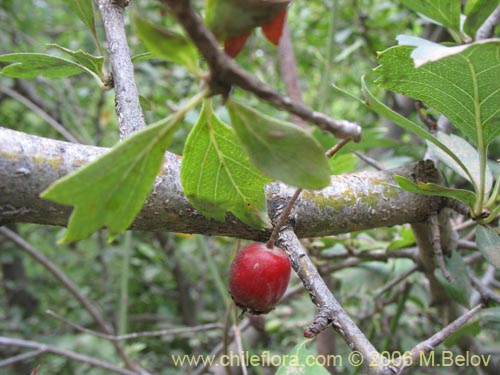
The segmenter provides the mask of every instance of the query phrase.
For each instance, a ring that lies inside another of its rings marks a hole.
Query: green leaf
[[[464,31],[470,36],[474,37],[478,29],[495,9],[500,3],[500,0],[467,0],[464,11],[466,16],[464,27]]]
[[[377,113],[405,129],[423,138],[438,147],[445,152],[465,171],[467,171],[467,167],[463,163],[455,154],[452,150],[451,150],[432,134],[422,125],[416,123],[410,120],[398,113],[388,107],[374,96],[366,84],[364,76],[362,79],[362,88],[366,105]]]
[[[401,3],[410,9],[427,17],[446,27],[458,31],[460,30],[461,0],[401,0]]]
[[[94,35],[96,34],[94,13],[92,6],[92,0],[64,0],[64,2],[83,22],[90,30]]]
[[[476,240],[477,246],[479,250],[485,259],[498,270],[500,270],[500,237],[495,230],[489,227],[478,225],[476,228]]]
[[[322,358],[317,356],[306,347],[307,340],[296,345],[288,355],[283,356],[283,362],[276,373],[276,375],[328,375],[329,373],[322,365],[321,360]],[[335,367],[341,365],[341,358],[336,356],[329,356],[328,359],[332,360],[331,366]],[[335,363],[335,359],[338,361]]]
[[[395,250],[411,246],[411,245],[415,244],[415,236],[413,230],[409,227],[403,227],[399,232],[399,236],[395,238],[392,239],[387,248],[387,250]]]
[[[103,73],[103,69],[104,59],[102,56],[94,56],[88,53],[81,50],[77,51],[74,51],[58,45],[56,44],[49,44],[49,46],[56,48],[64,52],[72,57],[79,65],[83,66],[100,78],[101,81],[104,81]]]
[[[133,21],[138,37],[154,55],[154,57],[163,59],[177,63],[184,66],[192,73],[200,76],[198,64],[198,53],[196,48],[192,42],[184,36],[162,27],[135,13],[133,17]]]
[[[500,54],[500,40],[489,40],[456,47],[446,47],[415,37],[399,36],[400,43],[409,44],[390,48],[379,54],[380,67],[375,68],[380,77],[375,82],[384,88],[422,101],[444,115],[476,145],[481,144],[487,145],[500,134],[500,80],[496,79],[500,76],[500,66],[497,62]]]
[[[206,216],[221,221],[225,219],[226,212],[230,211],[238,218],[249,225],[258,228],[270,225],[267,213],[267,204],[264,187],[270,180],[263,176],[250,161],[242,148],[234,131],[220,120],[213,112],[210,103],[206,101],[199,118],[186,141],[181,168],[181,182],[187,197],[194,207]]]
[[[445,164],[461,176],[472,183],[476,191],[481,184],[480,157],[476,149],[465,140],[462,138],[452,134],[448,135],[442,132],[439,132],[436,137],[451,150],[463,163],[467,168],[466,172],[445,152],[433,144],[429,142],[428,145],[434,154]],[[491,171],[488,166],[486,166],[485,175],[485,194],[489,193],[493,184],[493,177]]]
[[[33,79],[40,75],[50,78],[68,77],[85,72],[85,68],[79,64],[72,61],[57,57],[39,53],[14,53],[12,54],[0,55],[0,62],[10,62],[14,63],[3,68],[0,73],[10,77],[16,78]]]
[[[138,132],[97,159],[71,174],[64,177],[57,181],[42,193],[42,197],[61,204],[74,206],[65,235],[62,241],[67,242],[77,241],[86,237],[95,231],[106,226],[109,231],[111,239],[128,228],[143,205],[153,186],[154,179],[159,172],[164,159],[164,153],[171,141],[177,122],[169,121],[148,127]]]
[[[231,123],[252,161],[255,165],[267,175],[286,184],[307,189],[320,189],[330,184],[330,166],[319,143],[308,133],[296,125],[272,118],[233,100],[229,100],[226,104],[231,119]]]
[[[468,273],[465,263],[460,255],[455,251],[453,251],[451,257],[444,257],[445,265],[454,280],[451,283],[446,280],[439,268],[435,269],[434,274],[440,283],[447,291],[454,300],[468,308],[471,289],[470,282],[467,275]]]
[[[439,196],[448,197],[459,201],[471,207],[475,204],[477,197],[474,193],[468,190],[451,188],[432,183],[427,183],[421,182],[415,183],[403,176],[395,175],[394,177],[399,186],[404,190],[415,193],[433,196]]]

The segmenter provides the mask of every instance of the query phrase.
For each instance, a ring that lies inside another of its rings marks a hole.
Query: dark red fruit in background
[[[270,249],[266,247],[266,244],[256,242],[248,245],[241,249],[236,256],[231,266],[229,278],[229,289],[232,297],[237,305],[254,314],[262,314],[271,311],[279,301],[286,291],[289,282],[291,271],[290,261],[285,251],[277,247]]]

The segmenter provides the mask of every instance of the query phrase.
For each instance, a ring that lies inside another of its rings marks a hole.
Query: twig
[[[492,37],[495,28],[500,22],[500,6],[498,6],[494,11],[479,28],[476,33],[475,38],[477,40],[483,40]]]
[[[220,343],[207,355],[207,359],[209,357],[215,357],[222,353],[225,347],[225,343]],[[207,371],[208,366],[209,368],[209,361],[205,361],[205,363],[201,364],[196,370],[191,373],[191,375],[198,375],[205,374]],[[249,328],[251,324],[249,319],[246,319],[242,321],[242,322],[239,326],[240,332],[242,332]],[[232,335],[228,335],[228,338],[234,339],[234,331],[231,331]]]
[[[0,362],[0,368],[3,367],[9,366],[18,362],[26,361],[32,358],[36,357],[44,352],[43,350],[33,350],[33,351],[25,353],[20,354],[6,359],[1,361]]]
[[[353,154],[369,165],[373,167],[377,170],[382,170],[384,169],[382,165],[374,159],[357,151],[353,151]]]
[[[411,353],[411,361],[406,362],[412,364],[407,367],[404,363],[402,366],[398,366],[399,368],[398,374],[401,374],[404,370],[412,365],[416,365],[421,362],[419,360],[421,356],[427,354],[443,342],[471,319],[477,312],[483,308],[483,304],[479,304],[461,316],[444,328],[426,340],[418,344],[408,352]],[[396,363],[400,363],[405,361],[397,358],[393,361]]]
[[[139,372],[132,371],[114,366],[111,364],[98,359],[67,350],[58,348],[37,342],[6,337],[0,337],[0,345],[28,348],[35,350],[40,353],[48,353],[62,356],[97,367],[116,373],[126,375],[137,375],[141,373]]]
[[[372,250],[362,251],[351,248],[347,251],[341,253],[325,254],[321,254],[321,259],[344,259],[352,257],[369,260],[382,261],[386,261],[393,258],[406,258],[411,259],[415,261],[417,260],[417,250],[414,246],[413,248],[407,248],[394,251],[384,250]]]
[[[219,49],[216,39],[207,29],[200,18],[191,7],[189,0],[161,0],[168,5],[172,13],[187,32],[205,59],[211,71],[209,83],[213,94],[220,94],[227,95],[233,85],[237,86],[272,104],[278,108],[282,109],[318,126],[322,130],[329,132],[340,138],[351,138],[355,141],[359,141],[361,137],[361,128],[358,124],[344,120],[335,120],[322,113],[314,111],[302,104],[282,95],[240,67],[231,59]]]
[[[303,189],[299,188],[300,189],[296,189],[293,195],[284,210],[281,214],[278,220],[273,229],[273,231],[269,239],[266,244],[267,247],[271,249],[274,247],[280,231],[283,226],[287,220],[292,210],[294,205],[297,200]]]
[[[108,47],[109,58],[111,63],[113,76],[113,84],[115,91],[115,106],[120,134],[120,138],[123,139],[135,132],[144,128],[145,124],[135,81],[134,70],[127,41],[124,22],[124,5],[112,0],[98,0],[97,2],[103,23]]]
[[[60,134],[67,140],[74,143],[81,143],[81,141],[67,130],[66,128],[44,110],[37,105],[33,102],[24,96],[13,90],[5,86],[0,88],[0,92],[5,94],[16,100],[28,108],[45,121],[55,130]]]
[[[416,100],[415,102],[415,106],[417,114],[419,119],[428,129],[430,133],[435,134],[437,130],[437,121],[432,115],[426,114],[423,113],[425,109],[424,105],[421,100]]]
[[[238,324],[234,324],[233,327],[234,336],[236,347],[237,354],[239,355],[241,360],[241,364],[240,368],[241,368],[242,375],[248,375],[248,373],[244,357],[242,338],[241,332],[240,328]],[[233,309],[234,312],[237,319],[238,312],[237,309]]]
[[[382,251],[378,250],[368,251],[362,251],[354,250],[351,252],[347,252],[340,254],[334,254],[331,256],[325,256],[324,259],[346,259],[342,262],[322,267],[322,272],[326,273],[330,273],[338,271],[342,269],[353,267],[358,265],[366,261],[376,261],[385,262],[390,259],[399,258],[407,258],[416,261],[417,259],[417,254],[415,249],[406,249],[398,251]]]
[[[278,245],[287,252],[291,260],[292,266],[304,285],[308,291],[313,302],[319,309],[314,321],[304,332],[305,337],[313,337],[330,325],[339,333],[352,349],[358,351],[364,358],[364,363],[372,365],[366,367],[367,374],[379,374],[384,373],[385,368],[381,356],[358,327],[352,320],[335,298],[324,281],[320,276],[316,268],[302,246],[299,240],[291,228],[286,227],[280,233],[278,240]]]
[[[447,269],[444,260],[443,253],[441,245],[441,241],[439,223],[437,214],[433,214],[428,218],[430,228],[430,232],[432,237],[431,242],[432,243],[435,256],[441,271],[443,275],[449,283],[453,283],[453,278]]]
[[[190,327],[184,327],[174,328],[152,331],[148,331],[138,332],[120,335],[113,335],[105,334],[92,330],[86,328],[80,325],[70,321],[51,310],[47,310],[46,313],[50,316],[55,318],[74,328],[79,331],[101,338],[112,341],[120,341],[145,337],[152,337],[170,335],[177,335],[217,329],[223,329],[223,325],[219,323],[213,323]]]
[[[0,227],[0,233],[17,245],[25,252],[48,270],[80,303],[89,313],[104,333],[111,335],[113,333],[112,329],[102,317],[99,312],[91,302],[79,291],[77,287],[62,271],[40,252],[16,233],[5,227]],[[113,344],[117,352],[125,363],[127,367],[135,370],[139,373],[147,374],[147,372],[131,362],[124,350],[119,343],[115,341]]]
[[[415,264],[410,267],[410,268],[393,279],[384,286],[377,291],[374,296],[375,299],[379,298],[383,294],[388,290],[390,289],[408,277],[419,269],[419,265]]]
[[[473,287],[478,291],[483,301],[486,302],[489,300],[493,301],[498,304],[500,304],[500,294],[496,293],[492,290],[483,284],[480,280],[470,273],[468,275]]]
[[[443,197],[443,203],[444,207],[447,207],[460,214],[466,217],[470,217],[470,210],[468,206],[467,206],[463,203],[457,200],[450,198],[445,197],[444,199]]]
[[[293,48],[292,41],[288,24],[285,24],[278,48],[278,57],[281,75],[285,85],[287,95],[293,100],[303,104],[300,86],[300,81]],[[308,124],[301,118],[297,116],[292,116],[292,122],[302,128],[308,128]]]

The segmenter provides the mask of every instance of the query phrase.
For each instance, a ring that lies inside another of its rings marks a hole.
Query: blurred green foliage
[[[289,21],[304,101],[310,106],[336,118],[345,118],[362,124],[365,137],[361,143],[349,145],[338,157],[342,166],[332,163],[332,169],[343,173],[372,168],[351,155],[353,150],[369,154],[386,168],[422,158],[425,148],[423,141],[402,132],[393,136],[380,119],[361,104],[332,90],[331,83],[361,98],[361,76],[376,67],[376,52],[394,45],[396,34],[427,35],[436,29],[396,1],[361,0],[313,1],[297,0],[290,6]],[[128,332],[145,331],[225,321],[228,295],[221,295],[220,281],[225,283],[231,260],[243,241],[226,238],[200,238],[207,247],[199,246],[200,237],[168,233],[159,234],[133,232],[128,281]],[[35,112],[7,94],[3,87],[21,92],[41,110],[61,124],[82,143],[110,147],[118,141],[113,92],[103,90],[88,75],[52,80],[45,78],[23,81],[0,76],[0,125],[40,136],[65,140],[62,136]],[[438,312],[431,307],[422,275],[415,273],[407,293],[380,311],[373,298],[379,288],[412,265],[402,258],[384,262],[366,262],[331,274],[331,285],[342,304],[375,343],[387,341],[387,350],[405,350],[435,333],[441,326]],[[40,265],[2,238],[0,244],[0,263],[5,264],[20,254],[26,275],[25,288],[39,303],[30,311],[8,304],[5,288],[0,288],[0,331],[2,335],[47,343],[116,363],[120,361],[109,342],[81,333],[44,313],[48,308],[70,320],[90,329],[99,328],[71,295]],[[69,246],[55,245],[65,229],[19,223],[14,230],[60,268],[99,309],[108,320],[117,326],[124,251],[123,235],[108,245],[106,233],[98,232],[87,239]],[[0,54],[20,52],[39,52],[62,56],[61,50],[48,47],[50,43],[98,55],[99,50],[85,25],[59,0],[2,0],[0,7]],[[151,124],[167,116],[200,89],[200,81],[181,66],[163,60],[142,58],[135,62],[137,84],[145,106],[145,121]],[[130,340],[125,343],[127,352],[155,374],[177,374],[183,371],[173,366],[170,354],[207,354],[223,339],[220,329],[207,332]],[[287,353],[302,340],[302,331],[314,317],[314,309],[306,292],[302,290],[265,317],[268,335],[250,350],[257,353],[267,350],[276,353]],[[309,246],[321,269],[328,273],[329,259],[351,247],[362,251],[396,249],[414,245],[407,226],[373,230],[311,241]],[[257,31],[237,60],[242,66],[282,92],[284,87],[279,71],[276,51]],[[28,373],[38,364],[42,364],[39,374],[78,374],[105,375],[104,371],[62,357],[43,355],[27,363],[0,369],[0,374],[11,375]],[[133,56],[148,52],[134,30],[129,13],[135,12],[161,25],[181,31],[156,0],[132,1],[126,16],[129,41]],[[175,135],[170,151],[181,154],[188,133],[196,121],[198,112],[191,111]],[[500,341],[498,329],[480,333],[485,346]],[[253,106],[263,105],[249,94],[235,89],[234,96]],[[325,148],[335,144],[334,138],[315,131],[315,135]],[[20,353],[10,348],[0,347],[0,360]],[[338,339],[336,353],[346,355],[350,348]],[[96,25],[101,43],[105,46],[101,22],[97,16]],[[287,116],[266,106],[266,112],[282,119]],[[474,369],[454,368],[457,374],[475,374]],[[402,315],[396,314],[397,303],[406,303]],[[349,374],[352,369],[340,367],[338,374]],[[395,316],[391,330],[387,331],[388,318]],[[202,13],[202,1],[192,1]],[[434,373],[447,373],[448,369],[433,369]],[[262,369],[252,369],[257,374],[267,373]],[[294,277],[292,287],[300,282]]]

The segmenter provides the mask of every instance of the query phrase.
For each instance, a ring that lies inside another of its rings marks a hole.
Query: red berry
[[[229,289],[232,297],[236,304],[246,310],[254,314],[260,314],[267,313],[272,310],[282,297],[286,290],[289,282],[291,271],[290,261],[285,251],[277,247],[270,249],[266,247],[266,244],[256,242],[248,245],[241,249],[236,256],[231,266],[229,278]]]

